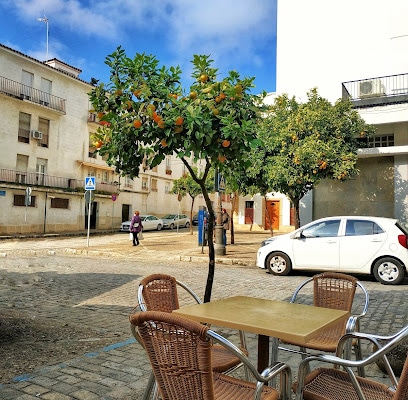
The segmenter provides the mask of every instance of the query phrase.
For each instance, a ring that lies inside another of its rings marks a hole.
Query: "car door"
[[[337,219],[322,220],[310,225],[305,228],[297,238],[293,239],[293,250],[294,268],[305,269],[328,270],[334,270],[338,268],[339,262],[339,231],[341,224],[341,218]]]
[[[357,272],[366,273],[370,272],[371,263],[384,244],[387,239],[387,234],[375,221],[365,219],[351,218],[346,221],[345,235],[340,238],[340,261],[339,272]]]
[[[156,229],[154,227],[154,221],[153,221],[151,216],[146,216],[142,223],[143,223],[143,229],[144,231]]]

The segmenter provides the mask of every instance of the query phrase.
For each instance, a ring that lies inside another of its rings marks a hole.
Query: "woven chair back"
[[[396,392],[394,396],[393,400],[407,400],[408,398],[408,353],[401,373]]]
[[[329,273],[325,273],[319,274],[313,277],[314,281],[314,305],[316,306],[329,308],[348,311],[351,311],[352,306],[357,284],[357,278],[344,274],[327,272]]]
[[[131,322],[138,327],[138,331],[143,340],[159,389],[162,400],[214,400],[214,394],[211,363],[211,344],[206,335],[208,328],[204,325],[182,318],[170,313],[154,312],[148,311],[133,315]]]
[[[179,304],[176,279],[170,275],[160,274],[152,274],[145,278],[140,283],[143,287],[143,296],[146,308],[150,311],[156,311],[171,312],[174,310],[179,308]]]

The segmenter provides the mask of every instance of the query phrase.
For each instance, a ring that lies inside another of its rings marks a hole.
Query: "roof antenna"
[[[44,61],[48,61],[48,45],[49,27],[49,20],[44,14],[44,17],[42,18],[37,18],[38,21],[43,22],[46,24],[46,60]]]

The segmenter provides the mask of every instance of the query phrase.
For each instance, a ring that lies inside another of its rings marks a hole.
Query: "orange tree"
[[[240,188],[243,192],[259,192],[264,195],[268,192],[275,191],[286,194],[294,206],[296,215],[296,227],[300,226],[299,205],[302,197],[323,179],[332,179],[344,181],[358,174],[357,161],[357,149],[364,146],[367,142],[366,138],[374,132],[374,127],[365,123],[349,100],[338,100],[334,105],[320,96],[315,88],[308,93],[308,101],[300,104],[295,98],[290,98],[286,95],[278,96],[260,124],[259,135],[263,145],[253,151],[251,165],[244,176],[239,176]]]
[[[264,95],[257,96],[250,93],[254,78],[241,78],[238,72],[231,70],[223,80],[217,80],[217,70],[211,66],[213,62],[207,55],[193,55],[192,83],[188,90],[183,90],[181,82],[181,68],[161,66],[154,55],[136,54],[134,58],[127,57],[123,49],[119,46],[116,51],[107,57],[105,62],[110,69],[110,82],[98,84],[89,94],[91,103],[102,124],[95,134],[95,142],[101,155],[105,156],[108,164],[115,167],[118,173],[132,177],[138,176],[140,166],[146,164],[153,167],[161,163],[167,155],[174,154],[181,159],[192,177],[200,187],[210,214],[209,225],[209,266],[204,301],[210,301],[215,269],[215,256],[213,239],[214,211],[206,184],[211,166],[225,174],[238,165],[244,168],[248,159],[244,156],[257,144],[255,129],[262,110],[262,102]],[[191,167],[191,161],[199,161],[205,166],[200,175]]]

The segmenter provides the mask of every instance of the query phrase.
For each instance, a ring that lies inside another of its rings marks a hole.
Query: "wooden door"
[[[274,200],[272,201],[270,200],[266,202],[265,223],[264,221],[265,230],[270,230],[272,224],[272,229],[277,230],[279,229],[280,223],[279,217],[280,213],[280,201],[278,200]]]

